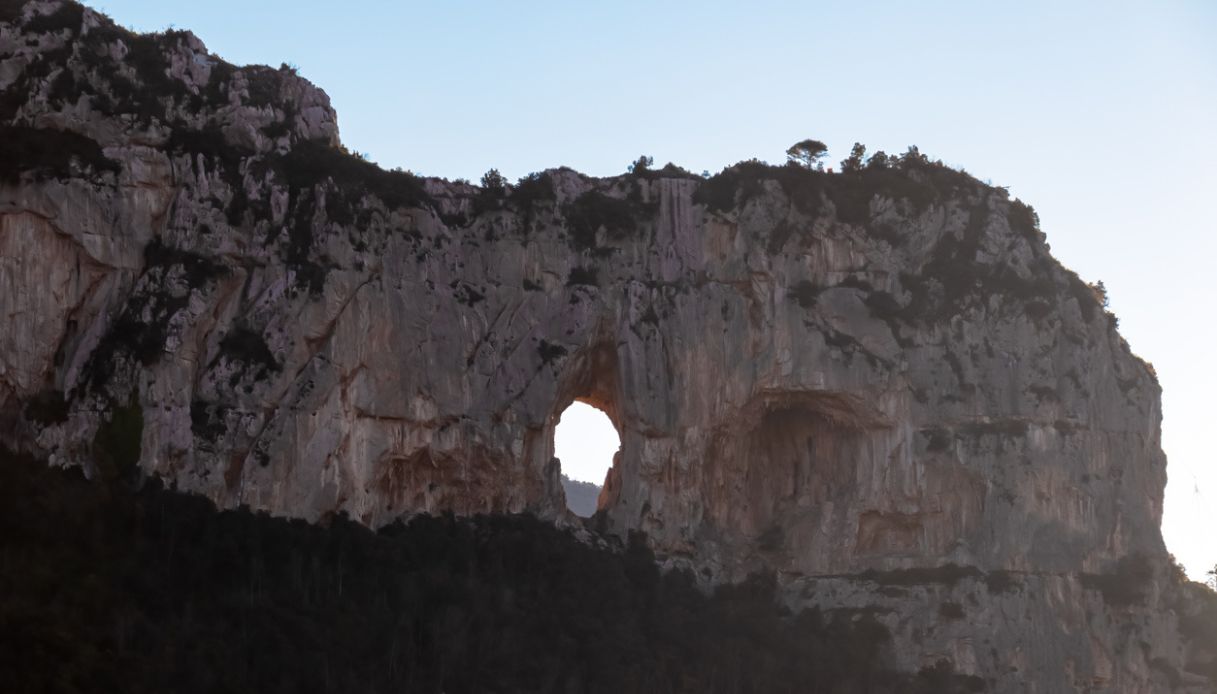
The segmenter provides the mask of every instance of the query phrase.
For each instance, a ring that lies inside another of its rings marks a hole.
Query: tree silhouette
[[[866,150],[865,146],[860,143],[855,142],[847,159],[841,161],[841,168],[842,172],[857,172],[862,170],[863,166],[863,161]]]
[[[806,139],[791,146],[786,152],[789,162],[810,169],[822,170],[822,159],[827,153],[827,146],[818,140]]]

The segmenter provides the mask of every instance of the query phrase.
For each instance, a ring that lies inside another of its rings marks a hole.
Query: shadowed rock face
[[[0,126],[73,136],[53,162],[25,150],[9,155],[0,187],[0,412],[0,443],[95,472],[128,464],[231,508],[240,505],[313,520],[341,512],[374,527],[417,513],[532,513],[571,525],[552,448],[556,417],[577,397],[606,411],[620,432],[622,448],[600,499],[596,528],[611,534],[643,531],[657,554],[715,584],[774,570],[795,599],[874,605],[891,572],[957,565],[971,572],[948,584],[924,580],[917,590],[963,590],[984,612],[939,638],[929,626],[900,621],[909,666],[943,653],[969,672],[998,673],[1011,646],[1030,638],[1062,599],[1081,610],[1044,652],[1023,653],[1020,667],[1052,669],[1053,686],[1095,686],[1097,691],[1151,691],[1181,667],[1179,637],[1163,636],[1132,656],[1114,627],[1085,644],[1067,634],[1090,625],[1084,605],[1106,610],[1078,576],[1110,573],[1125,556],[1143,556],[1165,582],[1165,552],[1158,532],[1166,465],[1159,443],[1159,388],[1150,368],[1132,354],[1089,288],[1051,258],[1030,210],[997,189],[915,155],[841,175],[744,162],[706,181],[675,168],[601,180],[556,168],[499,191],[380,170],[338,148],[336,117],[325,94],[286,69],[236,68],[214,58],[189,32],[137,37],[74,5],[35,1],[0,23]],[[991,576],[1021,576],[1055,596],[1032,618],[1025,593],[968,594]],[[114,411],[137,412],[141,427],[125,427],[134,457],[115,452]],[[982,648],[975,629],[1009,632]]]

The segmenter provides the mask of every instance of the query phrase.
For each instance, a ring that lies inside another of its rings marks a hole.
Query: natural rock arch
[[[558,380],[557,396],[552,410],[546,422],[543,435],[548,455],[554,459],[554,435],[562,414],[575,402],[582,402],[604,413],[612,424],[617,433],[619,448],[613,457],[612,463],[602,484],[602,489],[597,505],[597,512],[605,509],[613,500],[611,489],[615,489],[621,474],[622,453],[624,449],[622,397],[618,375],[617,354],[609,340],[599,339],[573,355],[564,366],[562,374]],[[557,507],[566,508],[564,494]]]

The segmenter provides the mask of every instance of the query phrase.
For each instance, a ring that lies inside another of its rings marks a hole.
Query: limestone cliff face
[[[136,37],[76,4],[9,2],[0,13],[0,288],[0,443],[106,475],[128,464],[229,507],[240,505],[313,520],[344,512],[374,527],[416,513],[535,513],[569,525],[552,439],[556,418],[574,398],[602,407],[620,430],[622,447],[592,524],[603,533],[644,532],[656,552],[713,584],[776,571],[794,603],[886,609],[909,669],[941,661],[988,678],[996,691],[1024,691],[1023,678],[1036,677],[1035,691],[1207,691],[1176,628],[1177,588],[1158,532],[1166,465],[1159,443],[1159,388],[1150,368],[1131,353],[1091,289],[1052,259],[1030,209],[991,187],[913,154],[837,175],[746,162],[707,180],[673,168],[605,180],[553,169],[500,190],[382,171],[339,149],[336,118],[325,94],[286,69],[236,68],[216,59],[188,32]],[[1134,601],[1106,591],[1113,576],[1135,585]]]

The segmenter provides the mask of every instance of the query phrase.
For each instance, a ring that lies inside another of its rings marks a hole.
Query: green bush
[[[526,234],[542,206],[556,202],[556,193],[551,176],[547,173],[533,173],[521,178],[511,189],[508,195],[508,203],[521,213],[524,223],[524,231]]]
[[[474,197],[472,206],[474,217],[487,212],[501,209],[507,196],[507,187],[506,180],[497,169],[492,168],[481,177],[481,191]]]
[[[597,234],[603,228],[610,239],[621,240],[637,234],[638,226],[633,207],[629,201],[611,197],[597,191],[588,191],[566,206],[563,211],[572,240],[577,249],[586,250],[597,247]]]
[[[226,334],[220,341],[218,358],[222,357],[232,362],[245,364],[243,371],[252,371],[255,379],[260,380],[280,371],[282,367],[271,352],[262,334],[239,324]]]
[[[1031,206],[1016,198],[1011,204],[1008,211],[1008,220],[1010,228],[1026,238],[1036,240],[1040,235],[1040,224],[1038,215]]]
[[[67,30],[75,34],[79,32],[83,23],[83,6],[73,2],[65,2],[51,13],[34,15],[21,27],[25,33],[57,33]],[[24,3],[5,3],[16,5],[18,12]]]
[[[285,66],[277,70],[267,66],[256,65],[247,67],[242,70],[248,84],[248,104],[258,108],[267,108],[272,107],[281,101],[280,95],[284,76],[288,71]]]
[[[96,174],[107,172],[118,174],[121,169],[120,164],[104,155],[100,146],[95,140],[75,132],[13,125],[0,125],[0,183],[16,184],[24,174],[39,179],[59,178],[64,179],[73,176],[73,163]]]
[[[372,163],[339,149],[320,142],[305,141],[296,144],[291,151],[277,159],[274,164],[291,188],[293,195],[298,196],[329,180],[351,193],[365,193],[377,197],[389,208],[410,207],[435,209],[434,200],[425,192],[421,179],[408,172],[396,170],[386,171]]]
[[[911,147],[910,152],[902,157],[890,158],[880,152],[873,156],[865,167],[851,167],[840,174],[829,174],[798,163],[781,166],[772,166],[756,160],[741,162],[706,180],[695,193],[694,200],[711,211],[727,211],[741,207],[764,190],[763,181],[776,181],[801,213],[813,217],[819,215],[825,198],[832,202],[839,221],[860,225],[868,222],[870,201],[877,195],[906,202],[918,213],[962,189],[977,189],[982,185],[966,174],[949,168],[939,162],[932,162]]]

